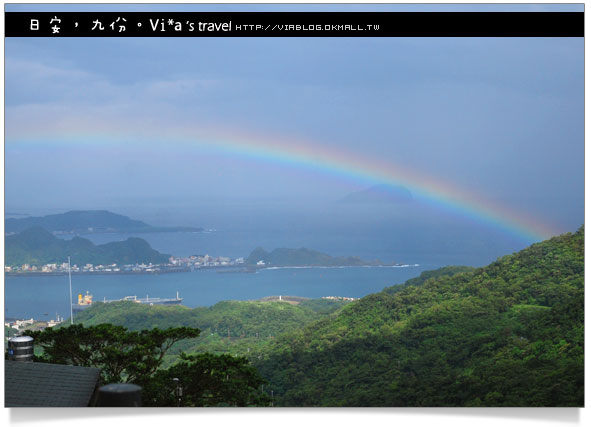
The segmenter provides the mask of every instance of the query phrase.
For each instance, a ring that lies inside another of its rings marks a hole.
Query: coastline
[[[261,267],[255,268],[258,270],[267,270],[290,269],[330,269],[353,268],[400,268],[419,267],[419,264],[407,264],[385,265],[377,265],[367,264],[365,265],[346,265],[324,266],[319,265],[301,266],[281,266]]]
[[[375,265],[353,265],[331,266],[312,265],[306,266],[272,266],[268,267],[254,266],[247,267],[243,266],[206,266],[193,268],[185,267],[146,271],[72,271],[71,275],[84,275],[88,276],[95,275],[156,275],[161,274],[184,273],[203,270],[218,270],[219,273],[255,273],[260,270],[300,269],[332,269],[355,268],[406,268],[419,267],[421,264]],[[68,275],[68,271],[61,271],[59,272],[4,272],[5,277],[41,277],[64,276]]]
[[[182,268],[147,271],[72,271],[71,275],[145,275],[166,274],[190,272],[193,271],[188,267],[184,267]],[[5,272],[5,277],[39,277],[62,276],[68,275],[67,271],[63,272],[21,272],[19,273]]]

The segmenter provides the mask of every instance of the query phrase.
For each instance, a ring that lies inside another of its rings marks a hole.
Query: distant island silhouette
[[[203,231],[203,228],[190,227],[162,227],[152,226],[142,221],[132,219],[126,216],[110,212],[106,210],[77,210],[68,212],[61,214],[56,214],[37,217],[32,216],[24,218],[7,218],[5,221],[5,234],[12,234],[23,231],[32,227],[41,227],[50,232],[57,234],[83,234],[106,233],[143,233],[166,232],[198,232]]]
[[[320,267],[357,266],[388,266],[399,265],[394,263],[384,263],[379,260],[366,261],[356,256],[340,257],[334,257],[327,254],[306,248],[293,249],[287,248],[279,248],[268,252],[262,248],[258,247],[252,251],[245,261],[245,265],[259,268],[263,267],[311,267],[316,266]]]
[[[413,201],[412,193],[406,188],[402,186],[395,186],[387,184],[380,184],[369,188],[351,193],[340,199],[338,202],[342,203],[359,204],[393,204],[408,203]]]

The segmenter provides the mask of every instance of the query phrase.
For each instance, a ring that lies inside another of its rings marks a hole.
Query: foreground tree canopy
[[[183,387],[181,403],[185,406],[269,406],[270,398],[262,392],[264,381],[255,368],[251,366],[246,358],[227,355],[215,355],[206,353],[194,355],[181,354],[181,361],[168,369],[158,371],[145,390],[143,403],[147,406],[175,406],[175,377]]]
[[[40,362],[101,368],[101,380],[103,384],[127,382],[142,386],[142,401],[145,406],[232,406],[265,405],[269,400],[262,390],[264,381],[246,359],[222,355],[203,354],[199,355],[183,355],[178,363],[167,369],[161,369],[164,356],[175,343],[185,339],[198,337],[199,329],[186,327],[135,331],[128,331],[125,327],[105,324],[88,327],[78,324],[67,327],[59,328],[48,328],[43,331],[26,331],[43,350],[43,354],[35,359]],[[178,385],[184,389],[181,399],[176,396]]]

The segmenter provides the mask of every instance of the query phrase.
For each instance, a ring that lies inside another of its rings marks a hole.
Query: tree
[[[179,404],[183,406],[268,406],[270,401],[268,395],[263,392],[262,387],[266,382],[244,357],[233,357],[227,354],[219,355],[208,354],[188,355],[182,354],[180,362],[165,370],[160,370],[153,376],[152,380],[144,389],[142,397],[144,406],[175,406]],[[179,402],[176,391],[177,383],[174,379],[178,379],[178,384],[182,389],[182,395]]]
[[[79,323],[68,327],[48,328],[43,331],[24,331],[34,339],[36,344],[43,348],[43,354],[34,359],[40,362],[101,368],[101,380],[102,384],[128,382],[142,386],[142,401],[145,406],[177,406],[176,384],[173,378],[179,378],[179,385],[183,387],[183,395],[180,403],[184,406],[266,406],[270,399],[261,389],[265,382],[245,358],[210,354],[188,355],[182,354],[180,362],[165,370],[160,369],[164,356],[171,347],[180,340],[198,337],[200,329],[185,327],[131,331],[124,327],[107,324],[85,327]]]
[[[129,382],[144,386],[161,365],[165,354],[176,342],[184,339],[198,337],[200,329],[185,327],[136,331],[128,331],[125,327],[106,324],[88,327],[78,324],[67,327],[57,328],[48,328],[43,331],[28,331],[24,333],[34,338],[36,345],[40,345],[43,349],[43,355],[36,358],[37,361],[49,363],[74,365],[100,368],[102,382],[106,384],[111,383]]]

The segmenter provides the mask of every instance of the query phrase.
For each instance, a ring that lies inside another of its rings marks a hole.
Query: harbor
[[[380,292],[384,287],[399,283],[416,276],[430,267],[422,264],[418,267],[399,268],[359,267],[325,269],[315,268],[260,270],[255,274],[248,273],[218,274],[215,269],[198,269],[186,274],[166,275],[72,275],[72,297],[74,303],[78,302],[78,294],[84,295],[88,289],[93,296],[93,302],[118,301],[127,296],[139,296],[143,302],[147,296],[174,299],[177,291],[182,298],[182,305],[190,308],[210,306],[224,300],[255,300],[271,295],[298,295],[313,298],[336,295],[358,298],[372,292]],[[56,311],[68,318],[70,313],[70,298],[68,278],[63,276],[5,277],[5,317],[24,319],[49,319],[44,313],[53,315]]]
[[[118,299],[111,299],[107,300],[105,296],[101,303],[109,303],[125,301],[149,305],[181,305],[183,298],[179,298],[179,293],[177,290],[176,298],[151,298],[147,294],[145,298],[138,298],[137,295],[128,296]],[[93,301],[93,295],[89,294],[87,290],[85,295],[78,294],[78,301],[76,304],[72,304],[72,311],[75,313],[82,311],[90,307],[90,306],[97,301]]]

